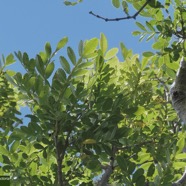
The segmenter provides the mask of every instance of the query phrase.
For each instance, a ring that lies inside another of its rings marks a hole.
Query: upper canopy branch
[[[136,19],[136,18],[145,7],[147,6],[148,2],[150,2],[150,0],[147,0],[144,4],[135,14],[131,16],[129,15],[125,17],[117,18],[106,18],[96,14],[91,11],[89,13],[94,16],[98,18],[102,19],[106,21],[118,21],[128,19]]]

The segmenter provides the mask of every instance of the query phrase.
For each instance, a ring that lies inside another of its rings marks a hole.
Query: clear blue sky
[[[141,53],[146,50],[150,50],[150,43],[143,42],[139,42],[139,37],[133,37],[131,33],[138,28],[137,27],[134,20],[128,20],[116,22],[106,22],[90,15],[89,10],[104,16],[112,18],[125,16],[121,9],[117,9],[112,6],[111,1],[105,0],[85,0],[81,3],[75,6],[66,6],[63,4],[63,0],[1,0],[0,5],[1,9],[0,14],[0,21],[1,25],[0,34],[0,55],[4,54],[5,56],[12,52],[20,50],[20,51],[28,53],[30,57],[35,57],[35,55],[43,49],[46,42],[50,42],[54,50],[58,41],[65,36],[69,37],[69,42],[67,46],[71,46],[76,52],[79,41],[89,39],[93,37],[99,37],[101,32],[105,34],[109,42],[109,48],[114,47],[119,47],[119,43],[123,42],[128,48],[132,48],[135,53]],[[18,61],[16,64],[11,67],[16,71],[22,71],[23,69]],[[59,55],[65,55],[67,51],[62,51]],[[140,21],[142,20],[139,16],[136,21]]]
[[[131,32],[137,28],[134,20],[129,20],[117,22],[106,22],[96,18],[87,13],[91,10],[94,12],[107,17],[120,17],[124,15],[122,10],[114,8],[111,3],[111,0],[86,0],[76,6],[66,6],[63,4],[63,0],[1,0],[0,5],[1,9],[0,14],[0,21],[1,25],[0,34],[0,54],[4,54],[6,55],[12,52],[20,50],[28,52],[28,54],[34,57],[36,53],[42,50],[46,42],[49,41],[55,49],[55,45],[62,37],[67,36],[69,37],[69,45],[76,49],[79,41],[92,38],[93,37],[99,37],[100,33],[101,32],[105,33],[109,41],[109,47],[118,47],[120,42],[124,42],[128,47],[133,49],[136,53],[140,53],[149,47],[148,43],[144,42],[138,43],[138,37],[131,36]],[[140,16],[136,20],[141,21]]]

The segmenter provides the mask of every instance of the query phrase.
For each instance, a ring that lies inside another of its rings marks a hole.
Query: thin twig
[[[106,21],[106,22],[109,21],[117,21],[129,19],[136,19],[136,18],[147,5],[151,0],[147,0],[141,8],[132,16],[129,15],[125,17],[115,18],[106,18],[96,14],[91,11],[88,13],[100,19],[102,19]]]

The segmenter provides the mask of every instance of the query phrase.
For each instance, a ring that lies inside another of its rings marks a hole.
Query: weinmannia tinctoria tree
[[[180,131],[181,125],[169,99],[169,86],[175,78],[180,58],[185,55],[186,45],[184,41],[186,37],[186,17],[185,2],[181,0],[152,1],[112,0],[113,5],[118,8],[122,6],[125,12],[129,16],[128,4],[132,4],[136,10],[140,11],[138,16],[143,16],[149,18],[144,24],[136,22],[140,30],[132,33],[136,35],[141,35],[140,39],[153,39],[153,50],[144,52],[142,56],[135,54],[121,42],[120,49],[116,48],[108,49],[108,42],[106,37],[102,32],[99,38],[93,38],[79,43],[77,52],[75,47],[67,47],[67,55],[54,60],[56,53],[64,49],[68,41],[67,36],[60,40],[55,49],[51,47],[50,43],[46,43],[44,50],[33,58],[29,58],[28,54],[20,52],[3,57],[0,74],[0,158],[0,175],[11,175],[12,185],[41,185],[45,186],[58,185],[62,186],[73,185],[130,185],[142,186],[147,185],[170,185],[182,176],[184,171],[186,155],[181,151],[185,145],[185,130]],[[15,58],[24,66],[25,73],[10,71],[7,66],[13,63]],[[25,119],[21,120],[19,108],[24,105],[30,108],[31,113],[24,117],[29,118],[29,123],[24,123]],[[117,56],[119,51],[124,58],[120,61]],[[66,4],[75,4],[68,1]],[[142,6],[147,2],[146,6]]]

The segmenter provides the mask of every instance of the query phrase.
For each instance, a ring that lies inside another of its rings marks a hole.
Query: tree
[[[132,49],[127,49],[124,43],[120,43],[120,52],[123,58],[121,62],[117,56],[119,49],[115,48],[108,49],[108,42],[106,37],[102,32],[99,38],[93,38],[79,43],[77,56],[72,47],[67,47],[67,56],[60,56],[58,61],[53,60],[56,53],[68,43],[68,37],[61,38],[54,51],[47,41],[43,51],[30,59],[27,53],[18,52],[14,55],[21,63],[25,69],[25,73],[9,71],[7,66],[15,61],[13,54],[2,60],[0,98],[2,105],[0,112],[1,116],[0,156],[1,162],[0,173],[10,175],[12,179],[12,185],[93,185],[134,185],[138,186],[145,185],[172,185],[184,172],[186,154],[182,152],[185,145],[185,133],[184,128],[180,133],[181,124],[171,104],[169,97],[169,88],[176,76],[176,72],[179,66],[178,62],[185,53],[186,47],[185,39],[186,35],[185,25],[186,19],[185,2],[178,0],[174,2],[167,0],[163,2],[150,0],[144,7],[145,1],[126,1],[112,0],[113,5],[117,8],[122,7],[125,13],[129,16],[128,4],[132,4],[139,13],[138,16],[149,17],[145,24],[135,22],[141,31],[133,31],[133,36],[140,35],[140,41],[146,38],[147,41],[154,38],[152,47],[154,51],[145,51],[142,56],[133,53]],[[29,123],[22,125],[22,121],[17,116],[19,108],[23,103],[30,108],[31,114],[24,116],[30,119]],[[56,69],[56,63],[60,63],[61,67]],[[67,5],[75,3],[65,1]],[[174,7],[174,13],[170,12]]]

